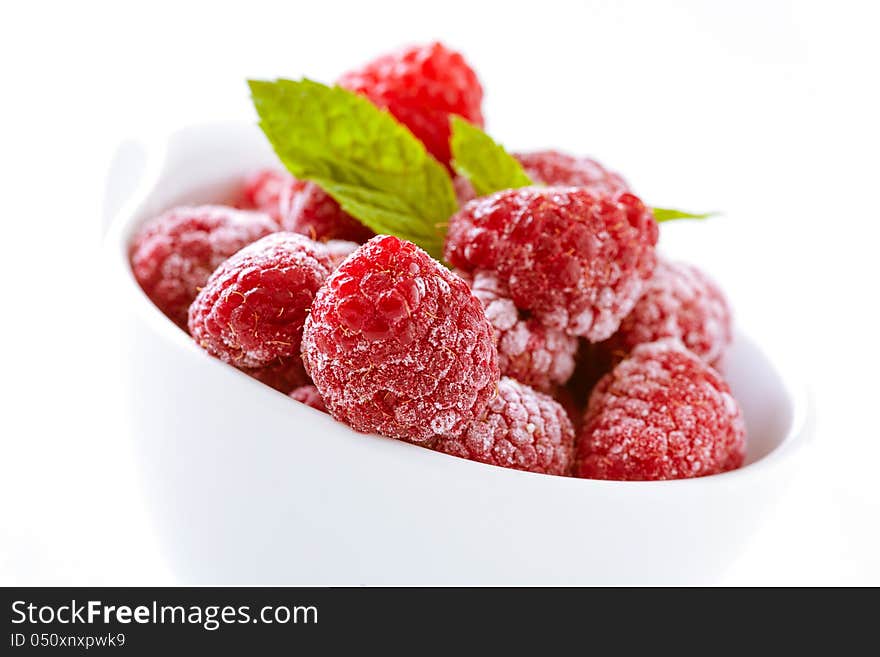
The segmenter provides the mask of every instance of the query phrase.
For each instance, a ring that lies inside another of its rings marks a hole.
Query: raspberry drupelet
[[[696,477],[715,474],[737,468],[743,463],[745,452],[745,429],[742,413],[728,386],[714,369],[672,338],[639,346],[598,383],[590,398],[579,435],[575,475],[584,478],[625,480],[657,480]]]
[[[528,188],[503,191],[469,202],[450,219],[445,246],[446,261],[467,272],[493,271],[508,291],[517,308],[530,311],[546,326],[596,342],[610,337],[635,304],[654,268],[658,227],[650,210],[634,195],[597,196],[584,189],[571,187]]]
[[[648,281],[641,296],[616,333],[602,345],[617,360],[627,354],[637,345],[665,338],[678,338],[691,351],[712,365],[717,365],[732,339],[732,324],[730,307],[720,288],[699,269],[689,264],[670,262],[660,258],[653,275]]]
[[[434,449],[456,456],[493,465],[538,473],[561,475],[568,474],[571,463],[574,440],[574,429],[564,408],[552,398],[510,378],[502,377],[498,385],[498,389],[481,418],[471,424],[461,436],[441,438],[431,445]]]
[[[199,291],[219,264],[243,247],[277,230],[277,225],[264,213],[244,211],[222,206],[183,206],[171,209],[146,224],[133,239],[130,256],[133,273],[140,286],[157,307],[184,330],[187,324],[187,310]]]
[[[293,399],[299,402],[307,405],[322,412],[327,412],[326,407],[317,389],[314,385],[304,385],[294,389],[289,395]]]
[[[265,237],[236,253],[217,268],[198,295],[189,310],[189,329],[195,341],[215,357],[251,373],[262,374],[268,368],[274,380],[294,383],[284,393],[305,382],[304,377],[294,376],[302,368],[300,353],[303,325],[316,292],[324,282],[332,267],[331,261],[321,246],[298,234],[279,232]],[[289,380],[285,381],[283,374],[291,372]]]
[[[448,166],[450,159],[450,115],[458,115],[478,126],[483,126],[482,105],[483,91],[477,76],[461,55],[436,42],[431,44],[410,47],[379,57],[362,68],[343,75],[337,83],[344,88],[364,95],[379,107],[385,108],[411,131],[437,160]]]
[[[377,236],[358,249],[332,274],[317,295],[304,329],[303,361],[331,415],[361,432],[376,432],[389,437],[422,443],[438,435],[458,436],[482,414],[494,393],[500,376],[491,327],[478,300],[470,292],[467,284],[410,242],[391,236]]]
[[[517,309],[507,292],[494,274],[487,272],[478,272],[472,276],[462,273],[462,278],[470,284],[472,293],[482,302],[487,317],[495,330],[496,343],[501,374],[513,378],[522,383],[544,392],[550,392],[557,386],[565,384],[574,372],[578,340],[561,331],[549,328],[534,318],[527,317]]]

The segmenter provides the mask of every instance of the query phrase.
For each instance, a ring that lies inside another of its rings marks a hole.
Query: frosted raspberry
[[[428,151],[441,162],[448,165],[450,158],[450,114],[458,115],[479,126],[484,125],[481,109],[483,90],[475,73],[460,54],[437,42],[426,45],[410,47],[379,57],[359,70],[345,74],[339,80],[340,86],[364,95],[377,105],[386,109],[412,131],[425,145]]]
[[[494,392],[499,374],[491,327],[478,300],[472,294],[465,283],[413,244],[391,236],[376,236],[341,264],[317,295],[305,327],[302,352],[305,365],[332,416],[359,430],[422,443],[436,435],[459,435],[474,420],[481,415]]]
[[[552,390],[554,386],[565,384],[573,373],[575,365],[574,357],[578,347],[578,340],[558,330],[548,328],[535,319],[526,316],[517,309],[507,292],[494,274],[487,272],[476,272],[472,277],[465,274],[461,275],[471,286],[472,293],[482,302],[487,317],[495,330],[496,343],[500,370],[503,375],[511,377],[527,385],[546,392]]]
[[[596,161],[589,158],[578,158],[552,150],[546,150],[527,153],[518,153],[514,155],[533,182],[557,186],[575,186],[584,188],[596,195],[612,195],[630,191],[628,184],[619,174],[609,171]]]
[[[159,309],[182,328],[186,328],[188,308],[202,286],[220,263],[240,249],[277,229],[273,221],[265,214],[238,210],[223,206],[182,206],[170,210],[149,222],[134,236],[130,252],[133,273],[141,288]]]
[[[348,256],[359,248],[359,244],[354,242],[339,240],[331,240],[324,243],[317,243],[322,245],[326,254],[330,259],[333,269],[337,268]]]
[[[308,384],[310,380],[303,367],[299,353],[288,357],[275,359],[272,363],[264,367],[252,368],[239,368],[250,376],[282,393],[286,394],[298,387]]]
[[[745,429],[742,413],[728,386],[716,371],[673,339],[636,346],[632,354],[601,380],[591,395],[580,433],[575,476],[600,479],[641,480],[673,479],[704,476],[738,468],[743,462],[745,451]]]
[[[289,396],[293,399],[309,406],[315,409],[326,413],[327,409],[317,389],[314,385],[303,385],[290,392]]]
[[[293,177],[288,173],[282,170],[266,168],[255,172],[246,178],[242,192],[243,201],[242,206],[246,208],[253,208],[270,215],[279,225],[281,220],[280,207],[280,201],[282,194],[293,182]]]
[[[688,349],[712,365],[720,359],[732,339],[732,325],[730,308],[722,292],[705,274],[695,267],[688,264],[668,262],[660,258],[654,273],[632,311],[623,321],[619,329],[604,345],[611,353],[624,355],[640,344],[670,337],[680,339]]]
[[[361,243],[371,238],[375,233],[344,211],[333,198],[312,182],[291,179],[290,183],[282,189],[279,201],[282,228],[305,235],[316,241],[341,240]]]
[[[570,187],[528,188],[504,191],[471,201],[450,219],[445,248],[446,261],[466,271],[493,271],[509,291],[514,304],[520,309],[532,311],[546,326],[594,341],[607,339],[633,307],[655,265],[654,247],[658,236],[658,227],[650,211],[633,194],[625,193],[612,197],[598,197],[583,189]]]
[[[497,393],[491,400],[483,416],[467,428],[462,436],[440,438],[431,446],[436,450],[483,463],[538,473],[561,475],[567,474],[571,462],[574,437],[574,429],[563,407],[550,397],[507,377],[499,380]]]
[[[301,367],[299,355],[304,322],[316,292],[329,274],[331,263],[321,247],[302,235],[281,232],[267,236],[236,253],[217,268],[192,304],[189,313],[189,328],[194,340],[215,357],[246,370],[276,365],[283,368],[285,362],[293,371]]]

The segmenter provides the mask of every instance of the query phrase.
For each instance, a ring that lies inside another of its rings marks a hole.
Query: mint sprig
[[[280,79],[273,81],[252,80],[248,82],[261,127],[282,163],[297,178],[313,181],[335,199],[343,209],[377,233],[392,234],[417,244],[437,258],[441,255],[446,221],[458,209],[453,186],[447,170],[427,152],[423,144],[405,127],[365,98],[338,87],[331,87],[306,79],[298,81]]]
[[[659,223],[676,220],[703,220],[717,215],[717,212],[700,213],[691,213],[675,209],[667,208],[660,208],[654,207],[652,210],[656,221]]]
[[[451,121],[452,132],[451,141],[451,149],[453,157],[452,165],[456,172],[469,180],[478,196],[484,196],[502,190],[530,186],[532,182],[518,161],[482,130],[458,116],[452,116]]]

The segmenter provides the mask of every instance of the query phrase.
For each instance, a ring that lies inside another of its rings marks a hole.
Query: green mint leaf
[[[469,180],[478,196],[482,196],[502,190],[529,186],[532,182],[518,161],[504,150],[502,146],[477,127],[458,116],[452,116],[452,126],[451,149],[453,156],[453,167],[456,172]]]
[[[655,219],[658,223],[662,222],[685,219],[696,220],[703,220],[713,216],[717,216],[718,212],[712,212],[697,214],[669,208],[656,208],[652,208]]]
[[[377,233],[394,235],[415,242],[436,258],[441,255],[446,221],[458,209],[452,181],[445,167],[434,159],[417,138],[386,111],[379,109],[366,99],[339,87],[331,87],[306,79],[297,81],[281,79],[273,81],[248,80],[260,126],[283,164],[295,177],[313,181],[334,198],[343,209]]]

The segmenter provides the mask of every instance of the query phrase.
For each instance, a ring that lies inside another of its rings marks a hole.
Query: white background
[[[120,365],[110,318],[114,310],[99,263],[105,175],[119,142],[206,120],[252,117],[244,78],[306,75],[324,81],[392,46],[438,38],[464,51],[485,82],[488,131],[512,148],[555,147],[596,156],[624,173],[651,204],[726,211],[710,225],[663,227],[693,260],[706,264],[730,293],[741,327],[796,358],[815,397],[818,435],[781,503],[724,580],[730,584],[880,584],[880,464],[878,321],[878,166],[877,28],[880,18],[870,2],[531,2],[527,3],[217,2],[4,3],[0,13],[0,153],[2,265],[2,451],[0,473],[0,584],[159,584],[175,582],[156,544],[137,482],[114,372]]]

